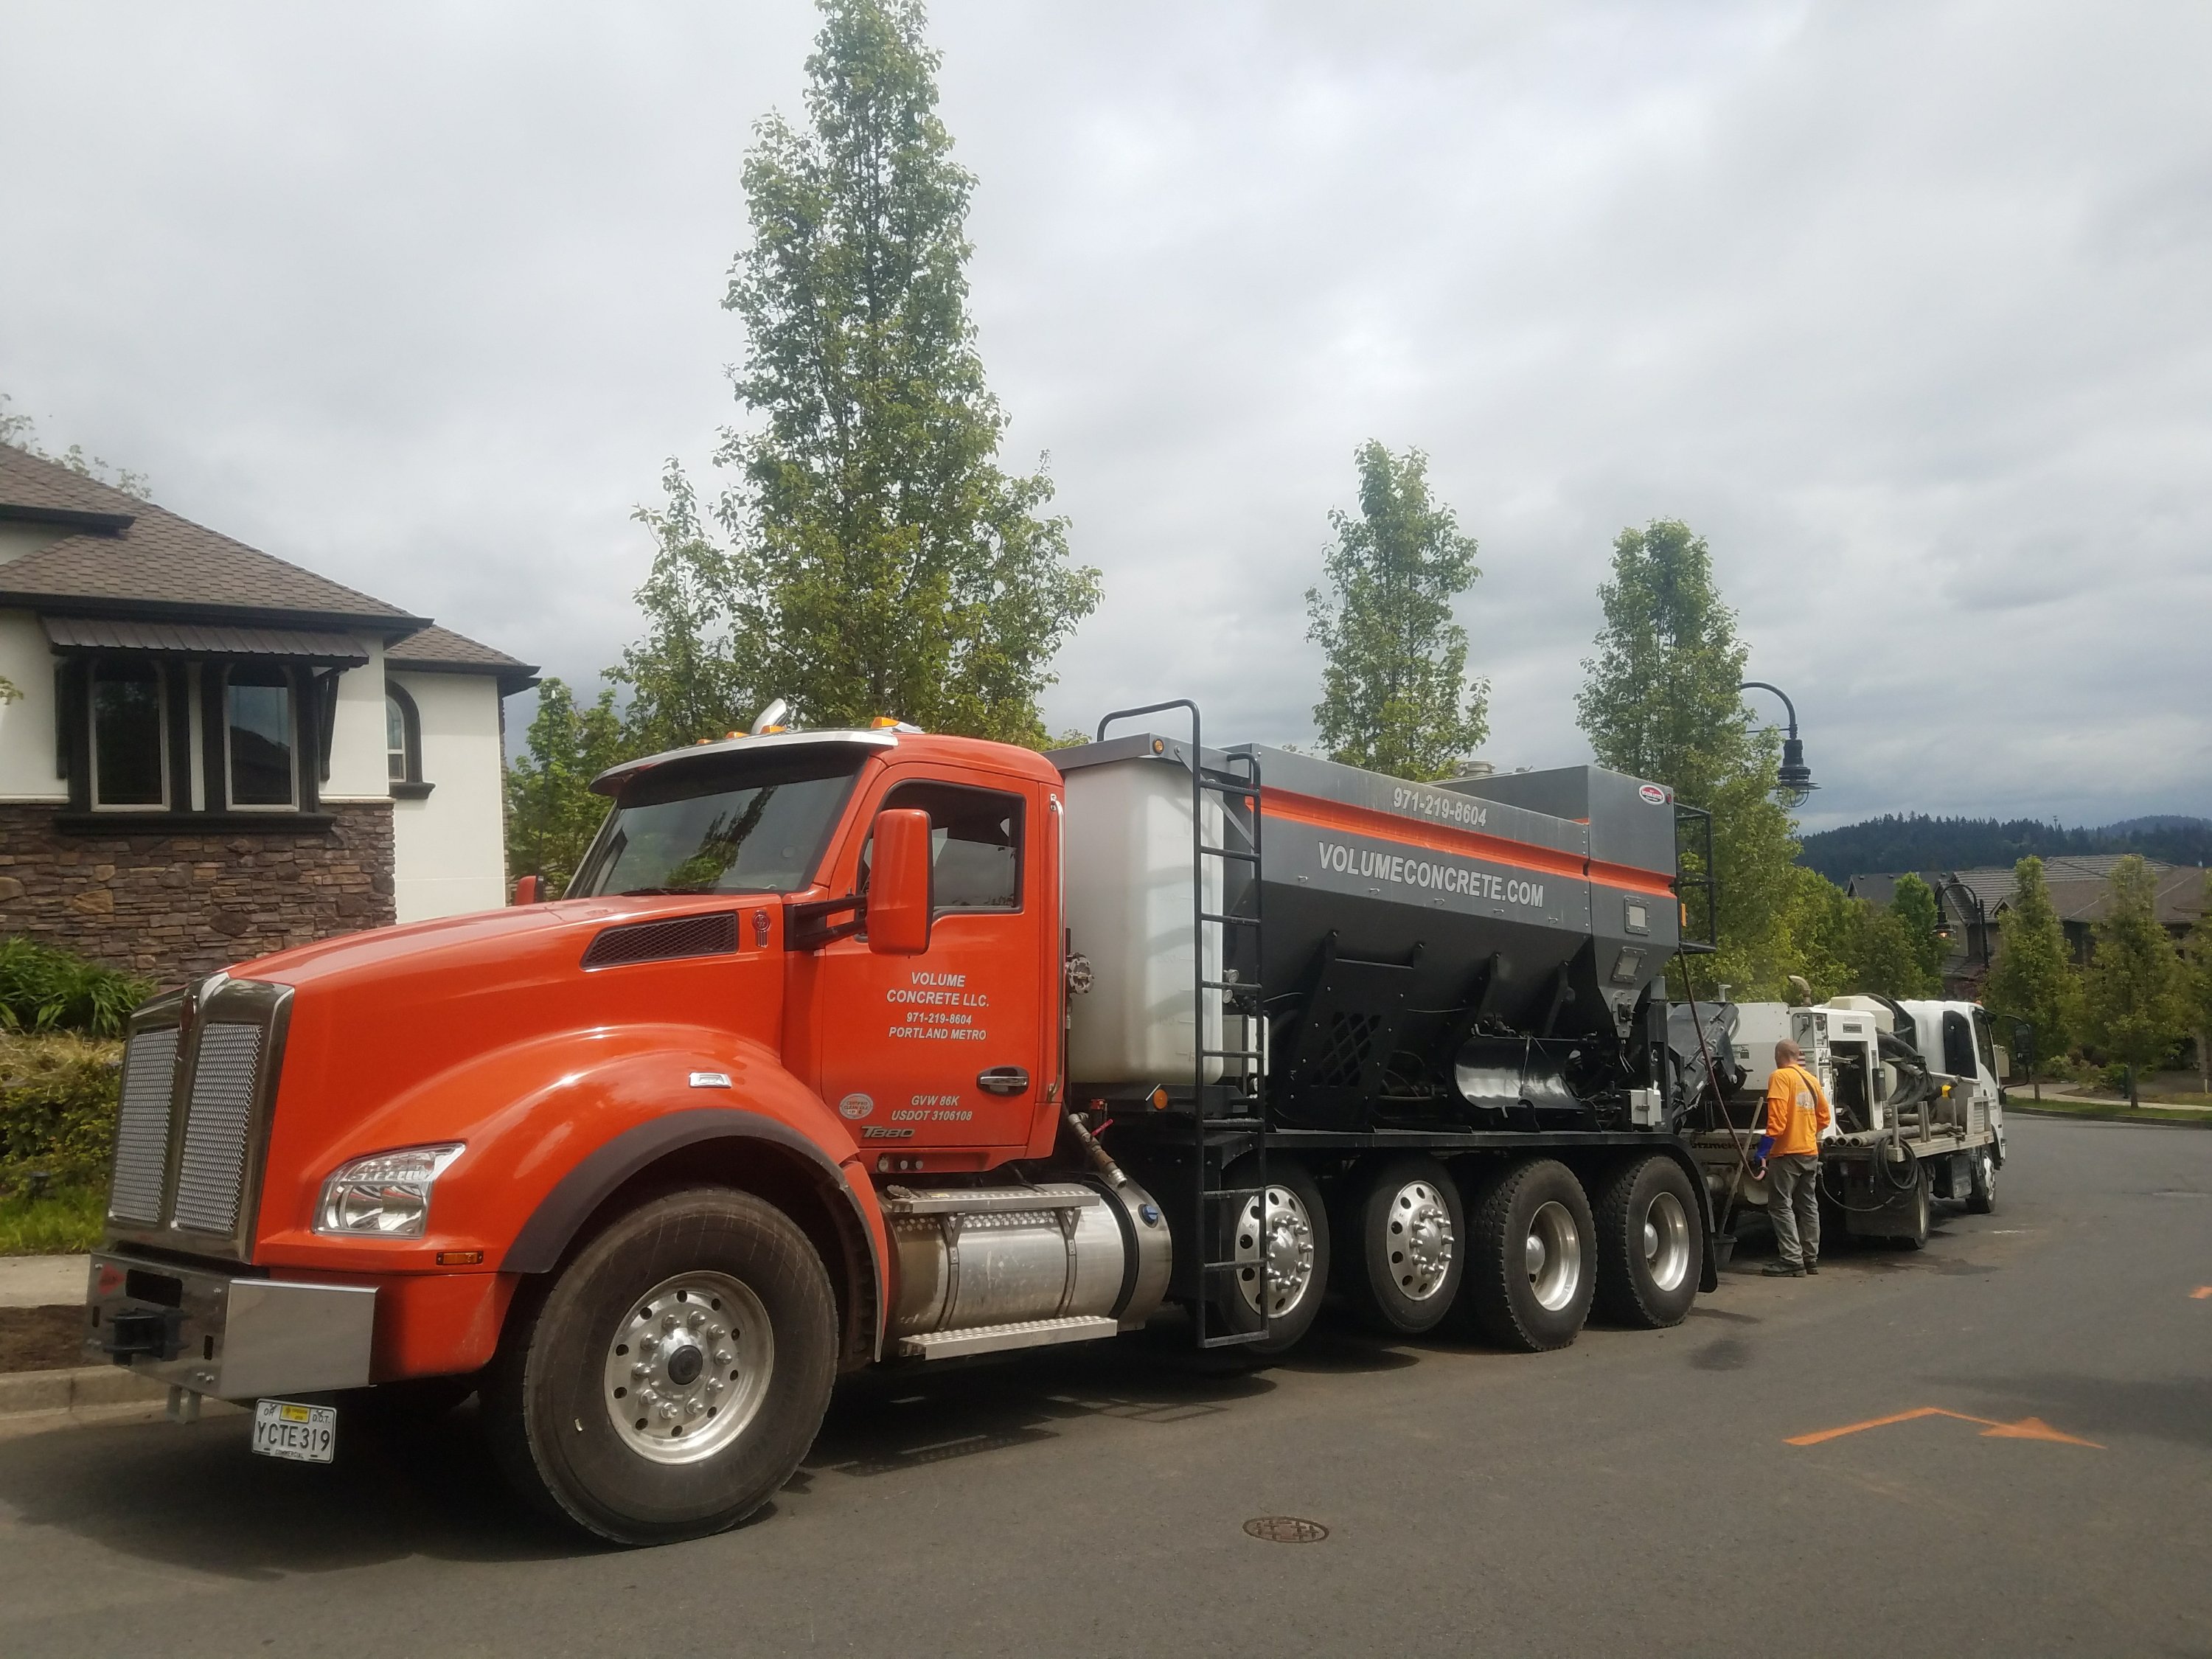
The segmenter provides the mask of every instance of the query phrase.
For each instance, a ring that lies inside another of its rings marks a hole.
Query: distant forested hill
[[[2133,853],[2176,864],[2212,864],[2212,819],[2167,814],[2134,818],[2097,828],[2069,828],[2029,820],[2003,820],[1891,815],[1804,836],[1799,862],[1840,884],[1854,874],[2010,865],[2022,856]]]

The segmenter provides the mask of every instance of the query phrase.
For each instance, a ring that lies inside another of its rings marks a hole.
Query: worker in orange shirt
[[[1765,1129],[1754,1151],[1754,1172],[1768,1175],[1771,1182],[1767,1211],[1777,1241],[1779,1258],[1763,1270],[1767,1275],[1792,1277],[1817,1273],[1820,1248],[1818,1135],[1831,1121],[1831,1109],[1817,1079],[1803,1063],[1802,1050],[1786,1038],[1776,1045],[1774,1066],[1767,1086]]]

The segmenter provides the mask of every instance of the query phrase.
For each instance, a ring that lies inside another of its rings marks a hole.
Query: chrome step
[[[928,1360],[1090,1340],[1116,1335],[1120,1327],[1115,1318],[1090,1316],[1073,1316],[1048,1319],[1015,1322],[908,1336],[900,1340],[899,1351],[903,1357]]]

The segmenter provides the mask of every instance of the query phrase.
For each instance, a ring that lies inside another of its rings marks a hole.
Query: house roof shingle
[[[534,684],[538,668],[441,626],[433,623],[387,646],[385,659],[387,667],[417,671],[494,674],[499,678],[503,696]]]
[[[95,514],[122,521],[126,527],[72,533],[0,565],[0,603],[45,607],[65,601],[74,611],[189,612],[199,617],[344,621],[397,636],[426,626],[424,619],[12,447],[0,445],[0,514],[68,524]]]

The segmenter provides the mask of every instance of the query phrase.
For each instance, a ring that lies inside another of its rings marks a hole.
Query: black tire
[[[1583,1188],[1571,1170],[1556,1160],[1535,1158],[1512,1163],[1486,1182],[1471,1207],[1466,1270],[1454,1312],[1456,1322],[1502,1346],[1530,1353],[1571,1345],[1585,1323],[1593,1300],[1596,1244],[1591,1210]],[[1540,1217],[1547,1247],[1542,1261],[1533,1264],[1530,1240]],[[1540,1273],[1548,1282],[1540,1294],[1536,1281]]]
[[[1416,1335],[1432,1330],[1449,1316],[1457,1294],[1466,1259],[1467,1225],[1457,1184],[1437,1159],[1417,1155],[1389,1159],[1365,1175],[1345,1211],[1352,1250],[1344,1284],[1364,1322],[1384,1336]]]
[[[526,1499],[545,1513],[618,1544],[641,1545],[705,1535],[736,1524],[766,1504],[794,1471],[815,1437],[829,1399],[837,1355],[837,1318],[830,1279],[813,1247],[791,1218],[752,1194],[703,1188],[658,1198],[617,1220],[584,1247],[538,1296],[516,1308],[482,1392],[489,1437],[501,1469]],[[631,1397],[616,1382],[635,1342],[635,1367],[656,1366]],[[704,1390],[712,1390],[733,1413],[720,1423]],[[679,1444],[687,1428],[706,1452]]]
[[[1226,1206],[1224,1260],[1251,1260],[1253,1265],[1237,1274],[1227,1296],[1240,1298],[1238,1305],[1226,1309],[1227,1328],[1250,1329],[1260,1317],[1257,1299],[1266,1258],[1282,1265],[1294,1256],[1305,1278],[1287,1304],[1269,1306],[1267,1336],[1239,1350],[1257,1358],[1272,1358],[1287,1352],[1306,1335],[1317,1316],[1326,1294],[1330,1268],[1330,1232],[1325,1205],[1311,1175],[1294,1158],[1279,1156],[1267,1159],[1268,1248],[1262,1251],[1251,1206]],[[1224,1173],[1224,1186],[1234,1188],[1258,1186],[1256,1159],[1240,1159]]]
[[[1616,1168],[1598,1191],[1594,1206],[1597,1242],[1596,1308],[1609,1321],[1643,1328],[1662,1328],[1679,1324],[1686,1316],[1697,1297],[1704,1253],[1704,1221],[1697,1191],[1680,1165],[1668,1157],[1655,1154],[1626,1161]]]
[[[1893,1242],[1909,1249],[1918,1250],[1924,1248],[1929,1237],[1932,1211],[1932,1176],[1923,1165],[1911,1194],[1907,1212],[1907,1231],[1892,1236]]]
[[[1993,1146],[1985,1143],[1970,1153],[1969,1191],[1965,1206],[1970,1213],[1985,1215],[1993,1213],[1996,1206],[1996,1164]]]

